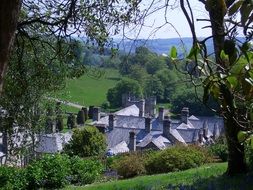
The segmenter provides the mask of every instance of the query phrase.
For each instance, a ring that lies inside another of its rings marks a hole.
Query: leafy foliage
[[[103,166],[99,160],[89,159],[83,159],[75,156],[71,158],[65,155],[55,154],[57,155],[46,155],[42,156],[39,160],[35,160],[29,165],[23,169],[12,167],[8,167],[4,166],[0,167],[0,177],[1,189],[12,189],[16,190],[27,189],[41,189],[39,188],[48,189],[58,189],[63,187],[68,184],[83,185],[93,182],[98,179],[101,174],[103,170]]]
[[[205,150],[200,148],[200,147],[191,146],[185,147],[187,146],[180,146],[176,145],[178,146],[174,146],[162,151],[154,153],[155,154],[150,154],[145,164],[145,167],[147,171],[147,173],[151,174],[158,173],[163,173],[175,171],[183,170],[196,167],[208,162],[210,162],[212,158],[211,157]]]
[[[127,93],[127,94],[129,93],[136,96],[137,97],[141,97],[142,95],[142,91],[140,86],[138,82],[132,79],[125,78],[123,79],[117,83],[115,87],[108,90],[107,95],[107,99],[112,107],[119,107],[121,106],[122,94]]]
[[[104,153],[106,148],[106,141],[104,135],[98,131],[98,129],[94,127],[85,127],[81,129],[77,128],[73,130],[73,133],[72,138],[69,143],[64,147],[64,151],[69,155],[74,156],[72,155],[77,155],[81,157],[85,157],[94,156],[100,155]]]
[[[83,185],[92,183],[97,180],[100,176],[103,170],[103,166],[99,160],[91,159],[80,159],[79,157],[75,156],[71,158],[71,183],[77,185]]]
[[[215,144],[210,145],[210,147],[208,147],[209,151],[215,156],[218,156],[223,162],[227,161],[228,157],[228,149],[227,145],[226,140],[224,137],[220,137],[220,138],[216,140]]]
[[[122,156],[121,158],[114,160],[112,167],[114,169],[117,171],[118,175],[122,176],[124,178],[129,178],[140,175],[145,173],[144,159],[140,154],[136,153],[132,153],[132,154]]]
[[[3,166],[1,167],[0,168],[0,179],[1,189],[14,189],[12,190],[26,189],[27,182],[26,175],[26,171],[23,169],[16,168],[12,167]]]
[[[27,179],[29,183],[28,187],[32,189],[41,187],[48,188],[58,188],[63,187],[70,182],[68,182],[68,177],[70,174],[70,161],[67,155],[46,155],[41,158],[41,159],[30,164],[27,168]]]

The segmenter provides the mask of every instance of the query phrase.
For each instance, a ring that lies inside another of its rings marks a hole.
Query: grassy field
[[[106,94],[109,88],[110,88],[114,87],[117,82],[121,79],[121,77],[117,70],[111,69],[106,69],[100,71],[103,73],[102,76],[98,78],[85,75],[77,79],[72,79],[67,81],[66,88],[62,91],[56,94],[55,97],[60,99],[63,100],[68,101],[82,105],[87,106],[91,105],[100,106],[105,100],[106,102]]]
[[[74,189],[79,190],[165,190],[169,189],[178,190],[227,190],[252,190],[253,184],[253,174],[234,176],[236,177],[228,177],[223,175],[227,167],[227,163],[217,163],[213,164],[210,164],[197,168],[179,172],[175,172],[166,174],[153,175],[149,176],[142,176],[131,179],[125,180],[121,180],[103,183],[94,184],[83,187],[76,187],[70,186],[64,189],[66,190],[70,190]]]

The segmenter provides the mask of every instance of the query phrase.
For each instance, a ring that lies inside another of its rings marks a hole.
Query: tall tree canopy
[[[190,0],[180,0],[180,6],[187,20],[191,30],[193,39],[193,45],[186,62],[194,63],[194,67],[189,73],[195,86],[202,86],[204,90],[203,101],[208,107],[208,101],[210,98],[216,100],[220,108],[216,112],[224,117],[225,123],[225,131],[227,139],[229,154],[227,173],[231,175],[238,173],[245,172],[246,170],[244,147],[239,141],[237,137],[238,132],[252,130],[252,125],[253,116],[252,112],[253,100],[253,79],[252,58],[253,52],[250,42],[253,36],[252,19],[253,9],[253,5],[252,1],[229,0],[199,0],[209,14],[209,19],[204,19],[210,22],[210,26],[212,30],[212,35],[204,39],[198,39],[196,35],[195,26],[195,20]],[[211,38],[213,39],[213,45],[214,53],[209,56],[206,41]],[[177,59],[177,52],[175,48],[171,49],[171,57],[173,60]],[[244,38],[240,40],[238,31],[242,29]],[[195,73],[199,73],[197,77]],[[197,18],[200,20],[203,18]]]
[[[67,39],[70,40],[73,35],[77,36],[81,36],[87,39],[93,40],[102,48],[105,44],[110,33],[115,34],[119,32],[119,28],[123,25],[132,22],[137,23],[137,18],[139,13],[138,9],[139,1],[133,1],[123,0],[117,1],[111,0],[107,1],[101,0],[96,1],[80,0],[39,0],[35,1],[25,0],[10,0],[12,1],[2,0],[0,8],[0,94],[2,90],[3,79],[8,63],[8,59],[10,54],[10,50],[14,43],[15,37],[21,36],[24,38],[28,38],[32,46],[36,43],[50,44],[53,41],[57,42],[52,47],[52,53],[57,58],[66,54],[61,54],[62,42]],[[22,48],[22,44],[17,44],[20,48]]]

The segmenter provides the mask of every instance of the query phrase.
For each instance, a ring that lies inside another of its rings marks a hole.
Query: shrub
[[[64,187],[67,183],[68,185],[68,179],[70,171],[70,161],[68,157],[69,156],[56,154],[57,155],[47,155],[43,156],[40,160],[35,161],[28,166],[27,169],[27,177],[29,184],[29,189],[35,189],[40,187],[47,188],[59,188]]]
[[[83,185],[92,183],[97,180],[100,176],[103,170],[103,166],[100,161],[96,160],[88,159],[82,159],[76,156],[71,158],[71,183],[74,184]]]
[[[106,141],[105,136],[101,133],[100,133],[96,127],[85,127],[82,129],[74,129],[73,132],[72,138],[69,143],[65,145],[64,149],[65,153],[66,153],[71,156],[76,155],[83,157],[95,156],[100,155],[104,153],[106,148]]]
[[[11,167],[4,166],[0,167],[0,182],[1,186],[0,187],[1,189],[5,189],[18,190],[27,189],[27,182],[26,175],[26,171],[23,169],[12,167]]]
[[[56,120],[56,128],[58,131],[62,131],[64,127],[63,116],[61,115],[57,115]]]
[[[148,158],[145,163],[145,167],[148,174],[159,173],[163,173],[175,171],[183,170],[195,167],[200,166],[200,165],[210,161],[210,157],[207,153],[207,152],[202,149],[198,147],[192,146],[181,146],[177,145],[162,151],[156,152],[149,154]]]
[[[223,162],[227,161],[228,157],[228,149],[226,141],[224,137],[223,138],[219,138],[216,142],[215,144],[210,145],[209,149],[210,153],[211,153],[215,156],[219,157]]]
[[[117,158],[113,164],[112,163],[112,168],[116,170],[118,174],[124,178],[130,178],[139,175],[143,174],[146,172],[145,170],[143,157],[139,154],[137,153],[134,153],[130,154],[122,156],[122,158],[118,159]]]
[[[70,114],[68,117],[67,122],[67,127],[70,129],[72,129],[76,127],[76,118],[74,114]]]
[[[77,119],[77,124],[80,125],[84,125],[85,119],[84,111],[82,109],[78,112]]]

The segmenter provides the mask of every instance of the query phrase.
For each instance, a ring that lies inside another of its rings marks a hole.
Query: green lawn
[[[105,101],[106,101],[106,94],[109,88],[110,88],[114,87],[117,82],[121,79],[121,77],[117,70],[113,69],[103,69],[102,71],[101,69],[102,76],[98,78],[89,76],[85,74],[85,75],[77,79],[72,79],[67,81],[66,88],[62,91],[56,94],[55,97],[60,99],[63,100],[71,102],[80,104],[86,106],[92,105],[99,106]]]
[[[216,163],[214,164],[209,164],[195,169],[191,169],[184,171],[165,174],[154,175],[148,176],[142,176],[131,179],[125,180],[121,180],[103,183],[92,184],[84,187],[76,187],[70,186],[64,189],[97,190],[129,190],[127,189],[136,190],[146,190],[175,189],[179,189],[178,187],[185,186],[185,189],[231,189],[247,189],[247,187],[241,187],[246,182],[244,180],[250,179],[244,176],[238,176],[234,178],[229,178],[222,175],[226,170],[227,166],[227,163]],[[253,179],[252,182],[248,183],[248,188],[251,189],[253,188],[249,186],[253,184]]]

